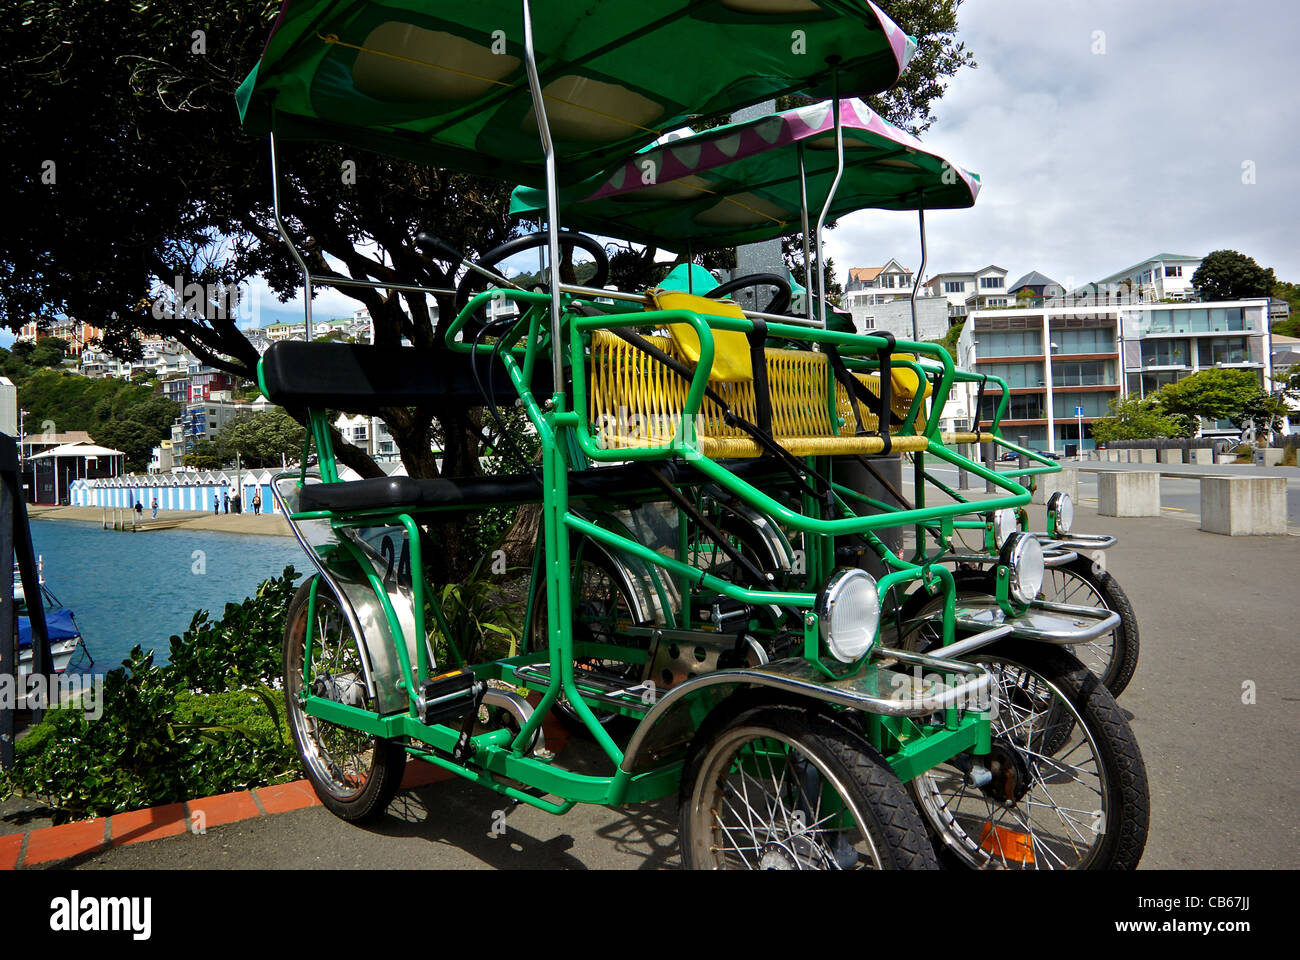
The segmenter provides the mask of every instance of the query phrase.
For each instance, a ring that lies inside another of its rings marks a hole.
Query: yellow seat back
[[[753,373],[748,339],[742,332],[713,329],[714,353],[710,377],[711,381],[732,383],[753,381]],[[647,294],[656,310],[689,310],[701,315],[744,319],[743,310],[739,305],[727,300],[717,300],[678,291],[655,289]],[[678,353],[694,364],[698,364],[701,352],[699,338],[694,328],[688,323],[668,324],[669,331]]]

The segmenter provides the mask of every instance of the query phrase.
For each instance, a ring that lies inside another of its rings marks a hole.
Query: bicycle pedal
[[[423,723],[430,726],[459,719],[477,706],[479,685],[473,672],[466,669],[459,669],[432,677],[423,684],[417,702]]]

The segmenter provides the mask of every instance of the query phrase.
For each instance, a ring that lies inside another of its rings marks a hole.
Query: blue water
[[[63,604],[73,610],[97,671],[116,668],[135,644],[156,650],[156,662],[167,662],[170,636],[184,632],[197,608],[209,609],[214,620],[220,617],[227,602],[238,602],[253,593],[260,581],[279,574],[291,563],[302,577],[309,565],[293,537],[238,535],[207,531],[166,530],[139,534],[101,529],[98,524],[63,521],[33,521],[30,525],[36,553],[43,555],[46,585]],[[195,551],[202,551],[204,573],[197,573]]]

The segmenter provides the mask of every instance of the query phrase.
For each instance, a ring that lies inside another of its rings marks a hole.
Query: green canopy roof
[[[688,245],[697,251],[738,245],[794,233],[800,229],[799,146],[803,146],[809,206],[820,211],[837,169],[832,102],[824,102],[719,128],[644,149],[603,174],[560,190],[559,221],[566,227],[680,251]],[[841,121],[845,142],[845,171],[829,213],[832,217],[867,208],[900,210],[957,208],[973,206],[980,187],[979,178],[937,153],[925,149],[915,137],[884,120],[858,99],[841,101]],[[519,186],[512,195],[512,212],[527,216],[545,210],[545,191]]]
[[[846,94],[868,95],[893,86],[915,49],[915,42],[868,0],[535,0],[531,3],[538,69],[557,152],[558,176],[567,183],[589,176],[695,115],[719,115],[787,93],[829,94],[833,76]],[[525,68],[521,0],[286,0],[261,59],[236,93],[241,116],[247,129],[293,138],[333,140],[416,161],[533,184],[544,181],[543,157]]]

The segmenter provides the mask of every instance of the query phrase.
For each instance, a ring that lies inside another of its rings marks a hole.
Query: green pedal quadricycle
[[[354,822],[383,813],[413,758],[557,815],[579,803],[622,804],[678,795],[683,865],[714,868],[926,868],[947,857],[974,867],[1135,866],[1147,831],[1145,778],[1132,736],[1109,695],[1068,654],[1014,637],[1025,621],[1072,636],[1106,615],[1034,608],[1044,569],[1040,539],[1015,531],[992,564],[994,616],[985,630],[959,625],[951,549],[956,524],[1029,502],[1027,488],[956,453],[953,444],[981,439],[938,429],[957,371],[937,345],[853,332],[829,316],[822,275],[761,274],[721,284],[692,263],[694,253],[802,232],[806,265],[818,262],[825,219],[865,207],[909,210],[972,205],[979,181],[852,100],[890,87],[916,47],[874,4],[845,0],[786,5],[746,0],[450,3],[287,2],[258,66],[239,90],[245,124],[281,137],[343,141],[411,160],[519,181],[514,210],[547,226],[473,260],[422,234],[429,255],[465,268],[458,290],[376,283],[453,298],[459,312],[438,349],[297,342],[274,344],[259,364],[260,386],[270,400],[310,411],[302,468],[275,478],[274,493],[317,572],[292,601],[284,638],[285,699],[306,775],[331,811]],[[434,401],[496,411],[509,397],[540,440],[540,464],[529,473],[467,477],[342,479],[331,441],[329,410],[375,414]],[[520,653],[479,663],[460,649],[429,565],[432,526],[483,510],[527,504],[541,510]],[[995,484],[998,494],[980,503],[891,503],[863,490],[853,474],[902,457],[956,464]],[[682,252],[681,263],[652,291],[608,290],[604,244],[559,226]],[[810,105],[662,144],[656,140],[694,116],[718,116],[789,93],[815,98]],[[553,712],[595,742],[605,769],[579,768],[544,748],[540,725]],[[525,290],[506,276],[505,260],[536,247],[546,282]],[[579,248],[593,256],[595,275],[583,285],[565,281],[561,265]],[[886,546],[878,533],[905,525],[919,533],[914,556]],[[747,286],[776,289],[762,310],[744,308],[723,296]],[[314,284],[362,282],[312,274],[282,225],[310,293]],[[921,591],[940,608],[903,621],[908,599]]]

